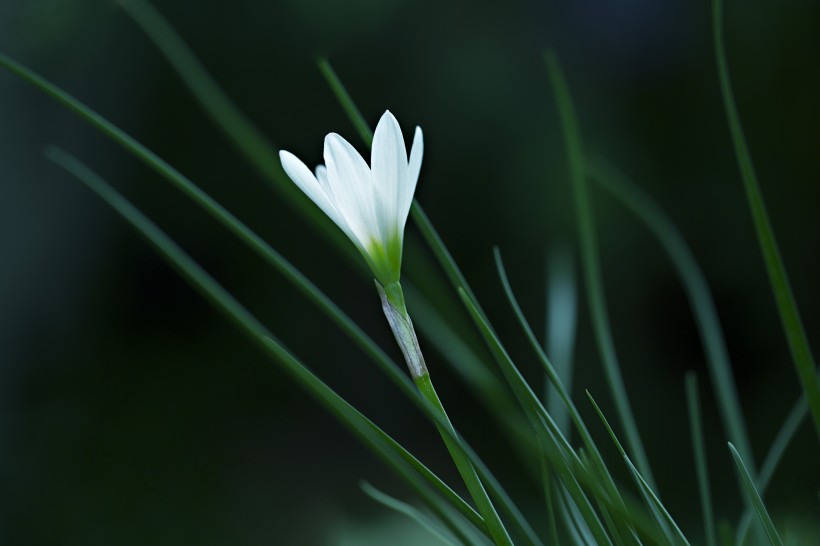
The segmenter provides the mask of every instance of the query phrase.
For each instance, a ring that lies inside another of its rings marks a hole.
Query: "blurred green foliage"
[[[327,381],[454,483],[459,482],[433,429],[314,308],[185,200],[110,142],[5,72],[0,74],[0,491],[0,540],[16,544],[268,544],[276,532],[298,545],[344,543],[338,532],[387,515],[356,487],[360,478],[388,486],[395,481],[370,455],[257,354],[104,205],[40,157],[45,144],[59,144],[94,166],[164,227]],[[333,130],[360,144],[314,64],[317,55],[327,55],[371,124],[388,107],[406,128],[418,123],[425,130],[425,158],[417,194],[513,353],[540,386],[537,368],[509,312],[492,265],[491,245],[499,244],[527,317],[543,326],[547,250],[558,244],[576,245],[563,146],[540,51],[554,45],[570,78],[588,146],[626,171],[670,213],[699,258],[713,289],[757,455],[761,456],[799,391],[765,275],[726,128],[712,55],[708,4],[677,2],[375,2],[284,1],[190,2],[156,2],[228,92],[274,143],[319,163],[323,135]],[[372,289],[228,145],[145,37],[112,1],[6,0],[0,4],[0,49],[36,69],[117,123],[224,203],[308,274],[390,351],[395,351]],[[729,3],[726,14],[728,54],[738,105],[769,209],[811,343],[820,346],[820,245],[818,165],[820,72],[813,70],[820,45],[820,4],[796,1]],[[669,443],[670,433],[687,434],[682,375],[694,368],[708,387],[702,350],[682,290],[661,250],[629,213],[603,192],[594,191],[605,284],[625,379],[650,458],[670,463],[656,466],[657,482],[669,509],[684,525],[699,518],[694,478],[670,470],[693,465],[689,452]],[[820,475],[811,428],[804,425],[772,485],[768,508],[795,528],[808,524]],[[504,478],[522,475],[454,374],[441,364],[436,381],[453,420]],[[705,431],[719,515],[736,518],[741,507],[714,403],[704,392]],[[589,388],[606,411],[611,408],[585,308],[581,305],[575,398],[587,415],[594,415],[580,394]],[[425,251],[410,230],[405,263],[421,260]],[[525,483],[516,493],[535,502],[539,486]],[[431,369],[441,356],[428,350]]]

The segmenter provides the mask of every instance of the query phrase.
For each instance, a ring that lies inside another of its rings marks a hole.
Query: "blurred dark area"
[[[335,420],[198,295],[107,205],[41,154],[52,143],[76,155],[124,193],[245,304],[308,366],[461,491],[459,479],[433,428],[346,337],[291,285],[152,171],[67,110],[6,71],[0,71],[0,541],[7,544],[250,544],[423,544],[425,534],[367,498],[357,486],[362,478],[405,500],[413,494]],[[681,230],[709,280],[726,337],[758,464],[800,391],[765,271],[725,121],[713,55],[710,2],[575,2],[240,0],[233,2],[156,0],[162,11],[236,103],[274,144],[319,164],[324,134],[337,131],[364,152],[364,146],[316,67],[316,57],[327,56],[371,125],[390,108],[408,136],[417,124],[425,133],[425,154],[417,195],[518,363],[538,389],[543,379],[504,296],[493,263],[492,246],[499,245],[524,310],[538,333],[544,331],[548,253],[559,244],[578,251],[564,146],[542,52],[554,47],[568,76],[588,149],[607,158],[661,204]],[[1,0],[0,50],[59,85],[153,150],[251,226],[328,294],[398,360],[371,281],[248,163],[195,101],[155,47],[115,2],[100,0]],[[734,522],[742,509],[697,330],[676,273],[652,234],[619,202],[592,186],[608,305],[627,389],[669,510],[697,537],[700,518],[684,396],[684,373],[694,369],[700,378],[715,499],[720,516]],[[807,0],[755,1],[726,5],[727,50],[738,106],[772,222],[811,344],[820,352],[820,70],[820,3]],[[452,419],[541,527],[539,487],[523,473],[493,420],[437,350],[422,337],[429,367]],[[820,469],[816,436],[807,420],[796,435],[766,497],[778,522],[799,527],[816,515]],[[582,294],[574,396],[624,483],[629,477],[583,395],[587,388],[616,421]],[[463,332],[476,336],[453,294],[442,296],[443,276],[410,221],[404,253],[406,279],[428,294]]]

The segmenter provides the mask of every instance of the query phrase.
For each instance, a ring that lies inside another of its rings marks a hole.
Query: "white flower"
[[[399,281],[404,229],[418,179],[423,151],[422,130],[417,126],[408,162],[404,141],[398,122],[390,112],[386,111],[377,125],[372,142],[371,167],[348,142],[336,133],[327,134],[324,143],[324,164],[317,167],[314,175],[304,163],[287,151],[279,151],[283,169],[302,191],[343,230],[364,256],[377,280],[385,286]]]

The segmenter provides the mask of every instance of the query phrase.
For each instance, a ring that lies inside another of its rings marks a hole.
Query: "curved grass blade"
[[[415,326],[425,337],[451,364],[480,399],[488,408],[492,417],[497,419],[503,430],[511,438],[518,439],[521,431],[528,428],[522,417],[517,405],[496,375],[489,370],[475,352],[453,328],[449,325],[424,294],[411,285],[406,285],[404,289],[411,315],[416,318]],[[510,443],[511,449],[515,450],[520,462],[531,475],[539,473],[532,461],[531,450],[522,442],[514,441]]]
[[[609,472],[597,447],[570,396],[558,372],[540,346],[529,323],[524,315],[512,288],[498,247],[494,247],[494,256],[499,277],[506,296],[529,342],[540,362],[548,379],[555,390],[560,400],[580,435],[584,444],[593,455],[596,465],[601,477],[606,479],[612,485],[611,490],[617,492]],[[551,416],[553,412],[548,412]]]
[[[713,27],[715,54],[722,96],[735,153],[770,282],[795,366],[813,418],[816,431],[820,439],[820,378],[797,306],[767,212],[746,140],[735,101],[729,74],[723,34],[723,13],[722,0],[713,0]]]
[[[408,287],[408,296],[415,292],[415,297],[410,297],[414,313],[418,313],[421,318],[417,325],[469,383],[494,410],[492,415],[501,416],[510,415],[511,401],[506,392],[499,387],[495,377],[488,371],[483,362],[437,313],[420,292]],[[317,62],[320,71],[345,112],[368,148],[372,145],[373,133],[357,106],[327,59],[321,58]],[[428,244],[447,273],[448,277],[456,288],[463,286],[472,294],[470,289],[455,262],[418,202],[415,199],[411,210],[420,216],[416,220]],[[473,295],[474,303],[479,304]]]
[[[335,304],[283,257],[216,201],[152,152],[115,126],[60,89],[28,70],[0,54],[0,64],[5,64],[16,73],[72,110],[145,163],[161,176],[170,182],[199,205],[267,262],[280,272],[322,310],[369,355],[411,401],[430,418],[439,421],[440,417],[418,393],[409,380],[395,363],[350,319]],[[448,488],[443,493],[456,503],[457,495]],[[476,454],[465,445],[465,450],[471,458],[476,459]],[[459,505],[463,509],[467,506],[462,499]]]
[[[700,336],[706,354],[708,367],[715,390],[716,398],[727,435],[736,444],[754,472],[753,457],[746,424],[737,392],[723,333],[709,288],[704,275],[687,244],[672,222],[660,207],[625,176],[602,159],[595,157],[586,162],[586,168],[590,177],[619,200],[641,220],[659,241],[675,267],[694,313]]]
[[[267,139],[258,128],[251,124],[247,118],[229,98],[225,92],[203,66],[201,62],[181,41],[180,37],[169,24],[150,3],[139,0],[116,0],[124,10],[157,45],[180,77],[188,86],[197,100],[203,105],[207,105],[206,110],[217,122],[220,127],[232,127],[232,136],[237,142],[237,148],[262,172],[272,174],[278,188],[291,195],[297,195],[298,190],[288,179],[281,167],[276,148]]]
[[[563,467],[562,477],[575,481],[565,457],[573,457],[577,467],[583,467],[574,451],[558,429],[556,425],[515,365],[500,342],[492,327],[472,301],[470,297],[464,289],[458,289],[460,295],[506,379],[537,433],[546,435],[544,445],[553,460]],[[588,523],[599,544],[612,544],[603,526],[594,513],[593,509],[579,488],[571,489],[575,501]],[[566,487],[573,487],[565,480]]]
[[[290,193],[294,192],[293,186],[284,175],[276,155],[276,149],[241,112],[216,83],[189,48],[157,10],[144,0],[120,0],[125,10],[151,39],[180,75],[185,83],[205,109],[228,135],[237,148],[267,177]],[[460,271],[417,201],[414,199],[411,214],[453,283],[463,286],[475,298]],[[369,145],[372,141],[372,131],[326,59],[320,59],[318,63],[322,73],[365,142]],[[338,238],[338,230],[330,232],[333,236]],[[350,250],[351,246],[345,243],[344,248]],[[315,213],[315,207],[309,211]]]
[[[584,153],[579,125],[575,113],[569,89],[555,53],[551,51],[544,55],[551,80],[564,137],[575,203],[577,223],[581,246],[581,255],[585,281],[595,334],[607,379],[620,422],[631,450],[643,477],[655,488],[651,469],[628,397],[616,353],[606,305],[602,276],[597,247],[594,215],[584,172]]]
[[[412,402],[437,424],[446,424],[439,414],[421,397],[405,375],[400,372],[398,366],[383,353],[354,323],[295,268],[234,216],[172,167],[121,130],[57,87],[15,62],[0,54],[0,65],[4,66],[76,113],[83,119],[119,144],[188,196],[227,228],[301,290],[355,340]],[[479,471],[482,479],[494,478],[486,466],[464,440],[458,438],[465,452]],[[509,499],[495,479],[500,500]],[[505,510],[513,514],[518,510],[508,505]],[[443,493],[455,498],[456,494],[451,490]],[[461,507],[469,506],[461,500]]]
[[[410,518],[426,530],[440,542],[448,546],[457,546],[454,542],[442,532],[428,516],[413,506],[397,499],[377,489],[367,482],[361,482],[360,487],[362,491],[375,501],[393,510]]]
[[[699,489],[701,505],[704,523],[704,530],[707,546],[717,546],[717,539],[712,500],[709,483],[708,469],[703,436],[701,411],[698,392],[697,377],[694,372],[688,372],[685,379],[687,403],[691,436]]]
[[[550,540],[550,544],[556,545],[559,543],[558,534],[558,521],[556,517],[556,512],[559,500],[556,497],[556,486],[558,482],[551,478],[549,466],[546,460],[542,460],[542,482],[544,490],[546,514],[547,518],[547,524]]]
[[[151,5],[141,0],[127,0],[126,9],[149,36],[182,76],[184,81],[194,93],[199,101],[231,138],[234,143],[248,153],[242,146],[252,141],[252,150],[268,150],[269,154],[275,154],[275,150],[271,146],[231,102],[208,74],[193,54],[173,29]],[[281,171],[268,169],[270,160],[258,159],[257,154],[247,155],[260,169],[263,173],[273,178],[275,182],[281,182],[282,177],[277,175]]]
[[[744,460],[753,461],[747,429],[736,390],[725,342],[708,284],[690,249],[669,218],[658,205],[625,176],[602,159],[597,157],[589,160],[586,165],[588,175],[635,213],[658,239],[668,254],[680,276],[693,310],[706,354],[710,375],[716,391],[716,397],[726,431]],[[764,491],[786,448],[809,409],[805,398],[801,398],[795,405],[784,422],[763,463],[755,483],[759,491]],[[754,508],[749,506],[742,517],[738,532],[739,539],[738,544],[743,544],[751,525]],[[751,462],[747,467],[750,473],[755,472]]]
[[[596,546],[596,542],[594,536],[579,512],[576,506],[572,501],[570,496],[566,489],[560,486],[560,493],[557,498],[561,516],[564,523],[564,526],[575,544],[581,546]]]
[[[499,381],[499,378],[484,365],[481,359],[467,343],[454,330],[439,313],[425,295],[411,285],[405,291],[412,315],[418,318],[416,326],[425,336],[452,364],[470,386],[492,410],[493,416],[505,421],[519,415],[515,403]]]
[[[459,294],[477,326],[489,349],[504,374],[514,393],[532,421],[536,432],[544,435],[546,452],[542,452],[555,467],[577,506],[588,523],[599,544],[613,544],[589,500],[580,488],[579,482],[583,483],[609,510],[628,521],[657,544],[664,544],[663,539],[658,537],[657,531],[649,521],[633,507],[627,507],[627,499],[614,498],[610,496],[607,485],[600,482],[604,477],[590,473],[579,458],[510,358],[491,326],[472,302],[464,290],[459,290]]]
[[[757,490],[754,485],[752,478],[745,466],[736,448],[729,442],[728,446],[734,459],[737,469],[746,489],[747,496],[750,502],[754,507],[763,525],[770,542],[774,546],[782,546],[782,542],[780,538]]]
[[[584,444],[591,454],[592,463],[600,479],[602,479],[613,502],[622,503],[622,498],[597,446],[592,438],[558,372],[539,344],[529,323],[525,317],[511,286],[499,249],[495,246],[494,255],[497,271],[507,298],[531,346],[543,368],[547,377],[557,396],[558,400],[578,431]],[[626,528],[620,528],[621,534],[629,535],[632,531]],[[558,429],[567,436],[565,431]],[[550,416],[554,413],[549,411]]]
[[[329,85],[334,95],[342,106],[345,112],[361,138],[367,144],[368,148],[372,146],[373,133],[366,121],[327,59],[321,58],[317,60],[317,65],[320,71]]]
[[[235,144],[236,149],[279,191],[294,204],[333,242],[333,246],[344,251],[351,257],[355,254],[343,236],[294,185],[283,171],[278,156],[278,150],[242,112],[207,71],[201,62],[185,44],[168,22],[149,2],[142,0],[117,0],[123,9],[156,45],[204,109]]]
[[[588,390],[587,395],[602,422],[628,467],[646,503],[656,518],[658,524],[667,536],[670,544],[689,546],[688,541],[678,526],[649,485],[632,462],[623,447],[603,413]]]
[[[808,414],[808,405],[804,396],[801,396],[793,406],[780,428],[765,457],[758,477],[755,483],[758,491],[764,494],[771,479],[793,437]],[[752,523],[754,514],[754,506],[748,505],[740,521],[737,534],[737,544],[742,546],[746,542],[746,538]]]
[[[446,422],[446,425],[436,425],[456,467],[473,499],[479,512],[484,518],[485,524],[496,543],[505,546],[513,546],[512,540],[473,464],[465,452],[447,416],[446,411],[434,387],[429,374],[425,374],[414,379],[419,390],[427,400],[431,402]]]
[[[171,26],[154,7],[144,0],[123,0],[123,7],[154,43],[175,69],[200,103],[239,149],[260,171],[277,185],[292,190],[294,186],[284,176],[276,158],[276,150],[230,100]],[[372,141],[372,132],[327,60],[319,60],[319,67],[365,142],[369,145]],[[418,220],[428,241],[441,242],[423,211]],[[445,248],[443,252],[449,260],[444,265],[452,279],[454,263]],[[421,210],[419,204],[414,201],[413,209]],[[456,268],[456,274],[466,286],[460,273]],[[350,244],[343,244],[344,249],[350,250]],[[357,259],[353,262],[361,267],[361,261]],[[333,230],[333,235],[338,236],[338,230]],[[443,255],[440,248],[435,254]]]
[[[597,505],[602,518],[611,532],[612,539],[616,546],[625,546],[628,544],[634,544],[634,542],[627,543],[626,539],[634,537],[634,530],[619,518],[614,518],[612,513],[608,509],[608,505],[599,498],[596,498]],[[588,469],[592,467],[594,463],[591,462],[589,456],[584,448],[580,447],[578,450],[578,455],[584,467]]]
[[[266,328],[162,231],[107,183],[76,158],[56,148],[50,148],[47,152],[47,157],[80,180],[96,193],[130,223],[169,263],[194,288],[282,367],[300,385],[344,424],[412,486],[435,512],[437,507],[429,488],[413,471],[419,472],[425,478],[434,478],[432,483],[441,493],[448,489],[442,482],[434,483],[438,479],[398,443],[331,389],[285,348]],[[448,498],[456,508],[466,509],[461,514],[482,530],[485,526],[481,517],[465,504],[461,506],[452,498]],[[450,520],[449,515],[436,512],[446,524]]]
[[[483,316],[483,311],[460,270],[418,201],[414,199],[411,208],[411,215],[420,231],[453,285],[456,289],[468,293],[475,307]],[[318,63],[320,69],[343,108],[359,131],[362,138],[369,147],[372,143],[372,132],[341,81],[326,59],[320,59]],[[514,504],[510,500],[501,506],[516,524],[520,531],[534,544],[541,544],[539,540],[529,524]],[[507,495],[496,481],[495,488],[499,493],[503,493],[502,498]]]

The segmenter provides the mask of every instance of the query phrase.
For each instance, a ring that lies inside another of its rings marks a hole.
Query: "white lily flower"
[[[417,126],[408,162],[404,140],[398,122],[390,112],[386,111],[379,121],[373,137],[370,166],[348,142],[336,133],[327,134],[324,143],[324,165],[319,165],[313,174],[303,162],[287,151],[280,151],[280,159],[285,172],[307,196],[341,228],[363,255],[377,280],[384,286],[399,282],[404,230],[419,175],[423,151],[422,130]]]

